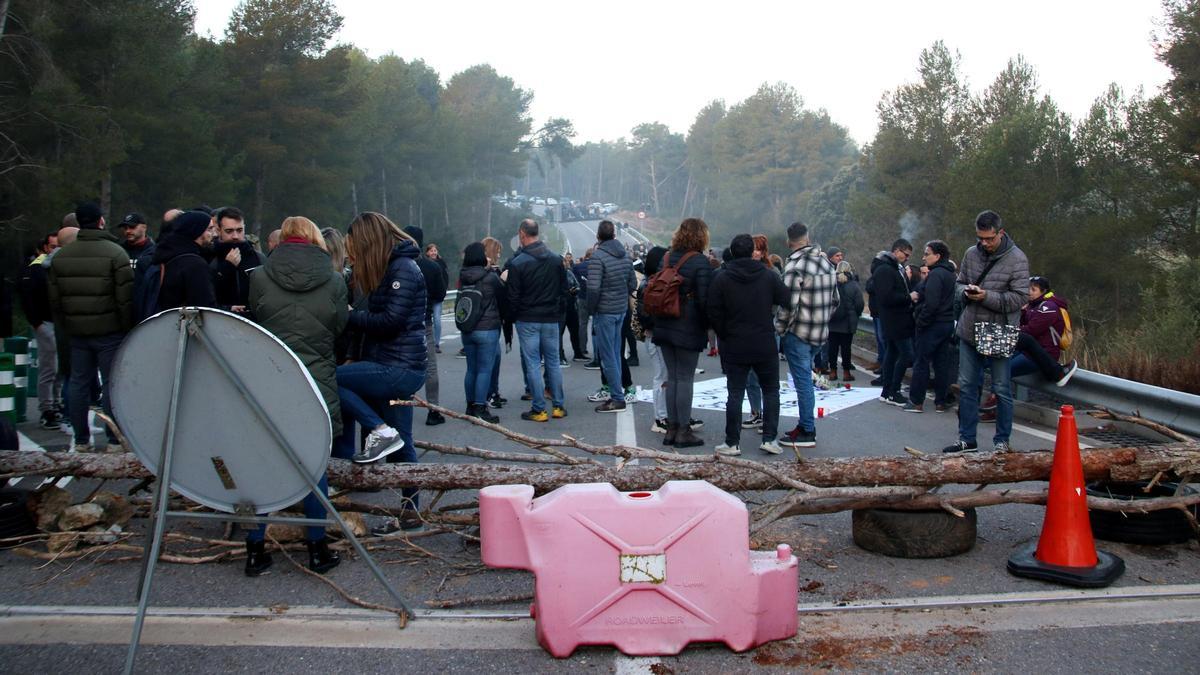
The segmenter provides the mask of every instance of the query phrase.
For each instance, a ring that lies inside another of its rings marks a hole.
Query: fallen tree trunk
[[[680,455],[678,462],[616,466],[592,464],[560,466],[484,463],[359,465],[340,460],[330,460],[328,473],[331,486],[349,489],[413,487],[432,490],[473,489],[500,484],[531,484],[539,494],[570,483],[608,482],[621,490],[656,489],[669,480],[703,479],[727,491],[787,489],[771,475],[745,466],[733,466],[717,455]],[[777,462],[764,465],[791,479],[819,487],[890,486],[929,487],[950,484],[996,484],[1048,480],[1054,455],[1049,451],[908,457],[814,458],[803,462]],[[1200,447],[1192,445],[1135,448],[1096,448],[1081,452],[1086,480],[1124,481],[1149,479],[1161,473],[1200,474]],[[93,477],[110,479],[143,478],[151,475],[133,454],[83,454],[77,453],[0,451],[0,478],[29,475]]]

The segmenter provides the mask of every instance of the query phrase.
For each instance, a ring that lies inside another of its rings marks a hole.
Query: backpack
[[[681,290],[683,279],[678,270],[685,264],[688,259],[698,254],[694,251],[689,251],[683,255],[675,265],[665,264],[669,259],[669,254],[664,259],[664,265],[659,271],[649,278],[643,294],[643,305],[646,314],[651,317],[678,318],[682,317],[682,297]]]
[[[1057,333],[1053,327],[1050,328],[1051,334],[1061,350],[1069,350],[1073,342],[1073,331],[1070,316],[1066,309],[1060,306],[1059,310],[1064,322],[1064,327],[1061,335]]]
[[[135,270],[135,280],[133,298],[135,323],[139,323],[158,312],[158,298],[165,272],[165,265],[158,263],[147,265],[144,269]]]
[[[461,334],[474,331],[484,312],[484,300],[483,295],[476,284],[461,287],[454,303],[454,314],[455,324]]]

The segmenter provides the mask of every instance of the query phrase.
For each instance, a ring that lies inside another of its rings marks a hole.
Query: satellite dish
[[[312,489],[246,398],[252,398],[279,430],[310,477],[317,481],[326,471],[333,436],[327,408],[317,386],[301,361],[283,342],[254,323],[229,312],[202,307],[192,325],[182,366],[170,487],[189,499],[219,511],[263,513],[280,509],[302,500]],[[125,338],[114,360],[111,386],[112,408],[135,455],[154,475],[160,475],[158,464],[164,445],[179,349],[180,309],[170,309],[145,319]],[[211,354],[215,349],[235,372],[240,383],[231,378]]]

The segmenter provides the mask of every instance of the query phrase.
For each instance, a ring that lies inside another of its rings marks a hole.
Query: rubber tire
[[[1089,514],[1093,534],[1097,539],[1140,545],[1159,545],[1183,543],[1193,538],[1194,534],[1185,515],[1177,509],[1164,509],[1146,513],[1101,511],[1091,510]],[[1159,483],[1148,493],[1143,492],[1149,481],[1131,482],[1099,482],[1088,484],[1087,495],[1096,497],[1129,500],[1135,503],[1140,499],[1173,496],[1178,487],[1177,483]],[[1196,494],[1196,489],[1185,485],[1179,494],[1184,495]],[[1197,504],[1189,507],[1194,516],[1198,515]]]
[[[28,508],[29,490],[5,488],[0,490],[0,538],[7,538],[37,533],[36,524],[30,514]]]
[[[958,517],[941,509],[933,510],[898,510],[874,508],[853,510],[852,533],[854,543],[865,550],[892,557],[905,558],[937,558],[953,556],[969,551],[975,545],[977,534],[977,516],[974,508],[964,509],[965,517]]]

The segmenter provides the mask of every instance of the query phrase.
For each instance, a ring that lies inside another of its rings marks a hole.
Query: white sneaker
[[[113,444],[111,443],[106,446],[105,452],[111,454],[122,453],[126,452],[125,448],[120,444]]]
[[[665,418],[663,419],[655,419],[652,425],[650,430],[654,433],[666,434],[668,427],[668,422]]]
[[[736,456],[741,454],[739,445],[730,445],[723,443],[715,447],[716,454],[727,456]]]
[[[404,442],[394,428],[389,426],[381,429],[371,431],[368,435],[363,449],[352,457],[352,461],[356,463],[369,463],[377,461],[403,448]]]
[[[1062,387],[1066,385],[1077,371],[1078,367],[1077,360],[1072,359],[1069,365],[1064,368],[1064,375],[1055,383],[1057,387]]]
[[[80,453],[89,453],[93,452],[92,446],[88,444],[74,444],[72,450],[73,452]]]
[[[603,402],[611,399],[611,394],[608,388],[603,386],[591,394],[588,395],[587,399],[591,402]]]
[[[782,447],[774,440],[770,441],[764,442],[759,446],[760,450],[769,454],[777,455],[782,453]]]

